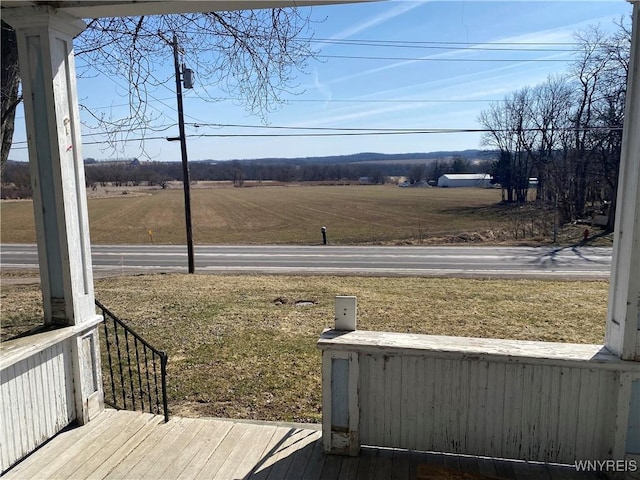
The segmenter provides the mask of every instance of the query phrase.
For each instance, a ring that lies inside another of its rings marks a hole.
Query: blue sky
[[[605,30],[615,29],[613,21],[631,13],[631,4],[623,0],[595,1],[422,1],[392,0],[374,3],[313,7],[312,16],[318,21],[313,27],[322,60],[310,62],[306,74],[297,77],[304,94],[284,97],[288,102],[267,117],[269,126],[351,129],[478,129],[477,116],[488,104],[525,85],[535,85],[551,74],[565,72],[570,61],[574,32],[599,24]],[[368,152],[400,153],[480,148],[480,133],[447,133],[305,137],[196,137],[201,134],[321,133],[317,130],[272,130],[263,128],[193,127],[194,123],[254,125],[265,125],[232,100],[210,103],[201,99],[203,86],[197,84],[197,71],[195,88],[185,94],[189,160],[212,159],[216,160],[329,155]],[[180,157],[179,143],[162,139],[145,141],[143,151],[139,142],[117,144],[116,151],[103,144],[87,144],[101,137],[85,137],[83,156],[98,158],[135,157],[159,161],[178,161]],[[123,79],[95,79],[79,79],[80,98],[85,105],[96,108],[127,103]],[[165,88],[156,90],[149,102],[159,124],[177,124],[174,84],[170,83]],[[11,160],[27,160],[23,113],[18,111]],[[357,42],[361,40],[369,45],[349,45],[325,42],[321,39]],[[389,41],[402,47],[371,46],[371,41]],[[177,126],[160,135],[177,136]],[[335,58],[340,56],[355,57],[386,57],[382,59]],[[209,95],[227,97],[224,93],[209,91]],[[419,48],[409,48],[410,42],[419,42]]]

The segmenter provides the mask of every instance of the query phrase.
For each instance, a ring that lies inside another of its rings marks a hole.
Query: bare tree
[[[481,112],[478,121],[488,130],[483,139],[483,144],[496,148],[499,152],[499,158],[494,164],[492,174],[497,182],[501,184],[503,192],[503,200],[522,203],[526,201],[529,181],[532,169],[536,130],[534,129],[531,116],[532,92],[530,88],[526,87],[509,95],[499,104],[493,104],[486,110]]]
[[[425,180],[426,172],[426,165],[423,163],[414,164],[410,169],[408,173],[408,177],[410,184],[418,184]]]
[[[578,55],[569,74],[576,87],[576,104],[573,115],[574,135],[574,166],[572,174],[576,180],[573,211],[573,215],[579,215],[584,211],[587,200],[595,195],[611,201],[609,229],[613,229],[613,221],[615,214],[615,204],[622,137],[622,130],[631,38],[630,29],[621,19],[617,31],[612,34],[605,34],[597,27],[593,27],[577,34],[578,46]]]
[[[608,190],[607,195],[610,199],[610,204],[607,230],[612,231],[614,227],[620,158],[621,153],[627,78],[629,70],[631,35],[631,27],[622,19],[617,24],[619,28],[616,32],[607,37],[607,41],[602,45],[603,55],[606,59],[600,98],[595,107],[595,122],[600,128],[594,132],[594,146],[595,159],[599,173]]]
[[[1,113],[1,128],[2,145],[0,155],[0,171],[2,171],[6,162],[12,142],[14,127],[15,110],[21,100],[21,95],[19,95],[19,73],[17,47],[15,31],[7,24],[1,20],[1,40],[2,58],[0,86],[1,92],[1,103],[0,107]]]
[[[533,125],[538,131],[538,142],[536,148],[537,154],[534,161],[534,169],[537,175],[538,181],[536,199],[542,201],[553,201],[558,188],[554,183],[560,179],[557,175],[551,175],[558,157],[557,153],[562,147],[562,136],[569,124],[569,115],[572,103],[573,92],[566,78],[562,76],[551,76],[543,83],[534,87],[533,96],[533,104],[531,114]]]
[[[451,164],[451,169],[452,173],[462,174],[467,173],[471,173],[472,166],[470,161],[462,156],[457,155],[453,157]]]
[[[502,184],[507,201],[523,201],[526,175],[532,174],[538,177],[537,199],[541,201],[557,202],[564,222],[583,216],[588,200],[596,203],[611,202],[609,228],[613,227],[624,114],[624,107],[631,37],[629,28],[622,19],[616,32],[605,35],[599,27],[592,27],[576,35],[577,45],[574,61],[566,75],[549,77],[546,82],[532,88],[526,87],[507,95],[502,102],[494,104],[480,114],[479,121],[488,130],[483,139],[484,144],[496,148],[499,152],[493,171],[495,179]]]
[[[82,77],[105,75],[122,79],[129,106],[128,113],[121,118],[86,110],[92,118],[88,125],[108,134],[113,146],[127,139],[144,137],[144,131],[167,128],[149,105],[152,92],[158,88],[171,87],[174,81],[172,76],[159,76],[163,66],[172,64],[172,50],[164,39],[176,33],[182,49],[183,59],[196,71],[198,82],[197,93],[206,101],[217,101],[209,92],[215,87],[225,92],[252,113],[263,119],[282,103],[283,92],[299,92],[296,72],[305,70],[308,60],[316,56],[310,45],[310,14],[295,8],[280,8],[267,10],[246,10],[197,14],[106,18],[89,20],[87,29],[75,39],[78,75]],[[18,93],[19,73],[17,67],[17,51],[15,42],[5,41],[5,36],[15,39],[15,33],[2,22],[2,166],[6,161],[11,142],[15,108],[20,99]]]

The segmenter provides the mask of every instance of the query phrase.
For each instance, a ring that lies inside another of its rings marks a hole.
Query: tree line
[[[246,160],[242,161],[204,162],[195,161],[189,163],[191,181],[229,181],[239,188],[247,181],[304,182],[363,182],[369,184],[386,184],[390,178],[405,177],[410,184],[418,184],[437,181],[440,176],[446,173],[464,173],[487,172],[491,162],[487,160],[473,162],[459,155],[454,155],[453,158],[434,160],[430,162],[420,161],[406,164],[377,162],[367,163],[320,163],[299,161],[295,163],[287,161],[281,163]],[[99,186],[158,186],[165,189],[170,182],[183,180],[181,162],[144,162],[132,161],[96,162],[88,158],[85,162],[85,179],[87,188]],[[2,174],[2,198],[31,198],[29,163],[8,161]],[[492,157],[494,152],[484,152],[488,157]]]
[[[566,73],[549,77],[541,84],[521,88],[509,94],[500,102],[495,103],[480,113],[479,122],[488,130],[483,139],[483,144],[498,150],[491,172],[495,181],[502,186],[504,202],[526,202],[530,177],[538,179],[536,197],[538,201],[556,206],[563,222],[575,220],[583,215],[589,203],[610,205],[608,230],[613,229],[624,116],[625,98],[631,40],[631,28],[624,19],[616,23],[617,29],[612,33],[605,33],[598,27],[592,27],[575,35],[578,45],[575,59]]]

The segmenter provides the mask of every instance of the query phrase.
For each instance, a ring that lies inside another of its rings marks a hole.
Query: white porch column
[[[632,39],[626,97],[624,129],[620,165],[612,267],[607,316],[605,347],[624,361],[640,362],[640,1],[633,0]],[[613,448],[613,458],[632,460],[636,468],[640,463],[640,376],[621,372],[618,387],[616,411],[615,438]]]
[[[626,104],[623,142],[621,155],[614,239],[614,246],[606,331],[606,347],[622,359],[640,361],[640,12],[640,5],[636,0],[633,4],[633,30],[629,74],[627,82]]]
[[[65,371],[63,389],[74,391],[75,417],[81,423],[85,423],[103,410],[103,401],[97,325],[102,319],[96,312],[93,281],[84,170],[73,49],[73,37],[87,28],[80,19],[56,11],[50,7],[3,8],[3,17],[16,31],[23,93],[39,260],[45,324],[65,326],[73,329],[73,334],[68,337],[71,369]]]
[[[45,324],[76,325],[92,322],[96,318],[95,310],[84,171],[76,87],[75,67],[72,44],[74,36],[83,31],[86,26],[81,20],[53,10],[48,7],[3,10],[3,19],[16,29],[27,128],[34,210],[45,318]]]

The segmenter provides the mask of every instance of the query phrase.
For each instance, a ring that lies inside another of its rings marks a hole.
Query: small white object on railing
[[[357,304],[357,297],[353,296],[335,296],[335,330],[350,331],[356,331]]]

